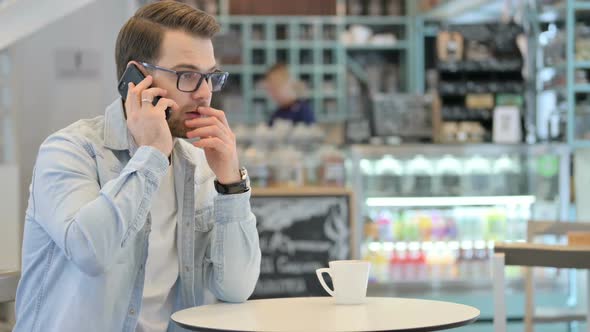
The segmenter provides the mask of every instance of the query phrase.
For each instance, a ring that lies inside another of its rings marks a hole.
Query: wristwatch
[[[238,182],[230,184],[222,184],[215,180],[214,183],[215,188],[218,193],[226,195],[244,193],[250,190],[250,185],[248,176],[246,168],[243,167],[239,169],[241,180]]]

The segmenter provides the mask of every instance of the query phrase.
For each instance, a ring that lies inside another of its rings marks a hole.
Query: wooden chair
[[[525,284],[525,313],[524,318],[525,332],[533,332],[533,323],[547,323],[584,321],[590,313],[574,308],[535,308],[534,299],[534,284],[532,267],[546,267],[567,268],[590,269],[590,248],[573,248],[565,246],[558,246],[535,244],[535,238],[542,235],[567,236],[567,232],[578,231],[590,231],[590,223],[578,222],[534,221],[528,221],[527,226],[527,243],[505,244],[500,243],[496,245],[493,266],[494,302],[494,332],[506,332],[506,319],[504,267],[508,265],[515,265],[526,266],[524,278]]]

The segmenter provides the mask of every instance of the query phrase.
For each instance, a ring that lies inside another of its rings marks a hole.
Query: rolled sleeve
[[[251,190],[244,193],[229,195],[217,195],[215,199],[215,221],[218,223],[224,224],[243,221],[250,219],[251,210],[250,205]]]
[[[215,199],[215,229],[212,241],[212,273],[209,277],[209,287],[219,300],[229,302],[243,302],[252,294],[259,276],[261,257],[258,234],[256,227],[256,218],[251,211],[250,204],[251,191],[242,194],[226,195],[218,195]]]
[[[132,170],[136,170],[144,173],[147,177],[152,178],[158,182],[166,172],[169,166],[169,162],[167,157],[162,152],[155,148],[150,146],[141,146],[124,169]]]

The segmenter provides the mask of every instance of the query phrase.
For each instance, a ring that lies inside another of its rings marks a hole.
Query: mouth
[[[205,116],[201,114],[197,111],[193,111],[191,112],[186,112],[185,115],[186,119],[192,119],[204,117]]]

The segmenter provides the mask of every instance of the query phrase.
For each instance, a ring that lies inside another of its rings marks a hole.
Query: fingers
[[[208,107],[202,106],[198,108],[198,112],[203,115],[214,117],[216,118],[227,127],[229,128],[229,125],[226,117],[224,112],[210,107]]]
[[[136,87],[135,86],[132,82],[128,84],[127,95],[125,101],[125,107],[127,114],[128,115],[129,115],[133,112],[134,108],[139,106],[138,105],[137,100],[135,100],[132,96],[131,90]]]
[[[209,137],[211,138],[206,138],[200,139],[200,140],[193,143],[194,146],[198,148],[208,149],[212,149],[222,153],[226,154],[231,151],[230,150],[227,144],[223,142],[220,138],[216,137]]]
[[[163,112],[169,107],[174,111],[178,111],[180,108],[179,106],[174,100],[165,98],[161,98],[158,102],[154,108],[156,111]]]
[[[153,87],[142,91],[141,94],[141,99],[144,100],[144,99],[151,100],[158,96],[165,97],[167,93],[167,90],[161,88]]]
[[[149,75],[137,85],[133,83],[129,83],[126,101],[126,112],[132,113],[141,108],[141,96],[142,92],[152,84],[153,79],[151,75]]]
[[[187,120],[186,119],[185,123],[188,127],[195,128],[208,126],[213,125],[217,125],[221,127],[224,127],[223,123],[218,119],[214,117],[206,117],[204,118],[198,118]]]
[[[211,117],[203,118],[199,118],[188,120],[185,123],[187,127],[194,128],[198,128],[210,126],[216,126],[223,130],[229,136],[233,135],[233,134],[230,129],[221,122],[218,118],[210,116]],[[190,132],[186,134],[188,135]]]
[[[128,95],[128,99],[132,98],[135,100],[139,100],[140,97],[143,91],[147,89],[152,84],[153,80],[152,76],[148,74],[148,76],[135,86],[134,82],[129,84]]]
[[[228,134],[228,133],[218,126],[213,125],[211,126],[203,127],[199,128],[187,133],[187,138],[193,138],[198,137],[205,138],[216,137],[220,139],[227,144],[233,144],[232,138]]]

